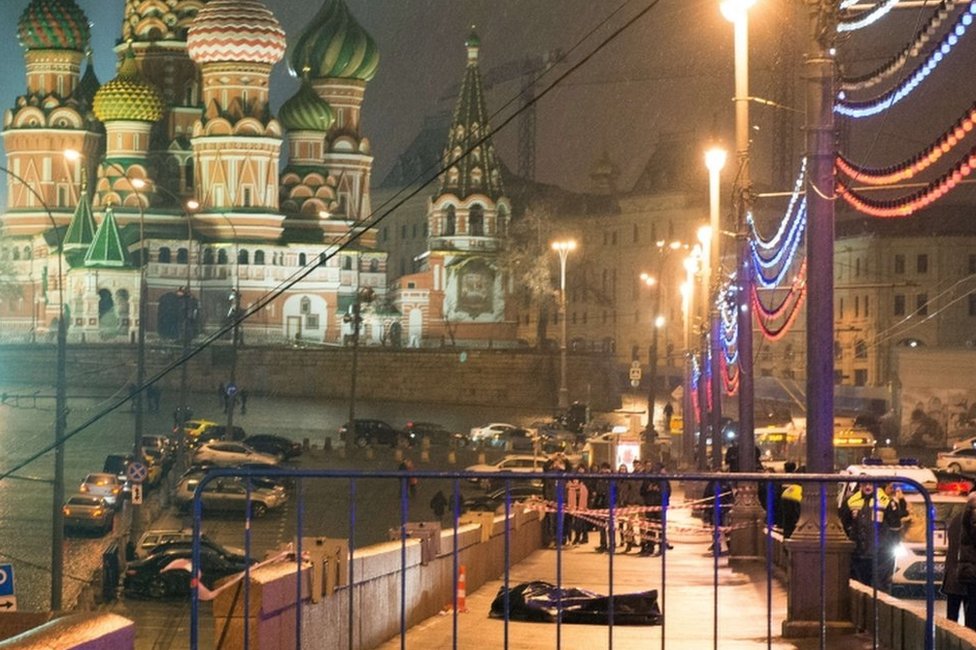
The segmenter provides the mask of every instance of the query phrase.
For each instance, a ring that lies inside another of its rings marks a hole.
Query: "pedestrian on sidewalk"
[[[599,527],[599,545],[595,550],[600,553],[607,552],[614,544],[615,536],[612,530],[608,536],[608,530],[610,526],[609,512],[608,510],[610,502],[610,481],[606,478],[599,478],[594,481],[592,504],[594,510],[606,511],[605,513],[601,513],[600,517],[606,517],[605,521]],[[609,462],[602,462],[598,470],[600,474],[611,474],[613,470]]]
[[[248,393],[246,389],[241,389],[238,395],[240,400],[241,410],[242,415],[246,414],[247,410]]]
[[[665,500],[670,501],[670,483],[665,479],[659,479],[649,475],[641,483],[640,491],[645,509],[645,527],[639,555],[644,556],[655,556],[661,553],[657,540],[663,540],[662,522],[663,524],[662,509]],[[660,474],[663,470],[663,466],[659,466],[655,473]]]
[[[580,478],[574,477],[566,482],[566,511],[570,516],[570,522],[573,534],[571,544],[576,545],[588,543],[587,521],[582,517],[583,511],[588,510],[589,494],[588,488]],[[587,469],[585,464],[580,463],[575,470],[577,474],[585,473]]]
[[[640,481],[636,479],[617,480],[617,489],[618,499],[617,506],[620,510],[618,516],[621,543],[624,547],[623,553],[628,553],[639,544],[640,516],[638,509],[642,503],[640,492]],[[641,471],[642,467],[641,461],[635,460],[633,464],[633,472],[628,472],[627,464],[621,464],[618,470],[619,474],[635,474]]]
[[[448,503],[448,501],[442,490],[438,490],[432,498],[429,505],[439,521],[444,516]]]

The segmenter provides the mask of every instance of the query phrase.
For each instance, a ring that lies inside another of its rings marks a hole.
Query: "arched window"
[[[32,259],[32,251],[30,246],[25,246],[23,250],[23,259],[28,260]]]
[[[167,247],[161,247],[158,252],[158,262],[160,263],[167,264],[171,262],[171,250]]]
[[[214,265],[214,251],[211,247],[204,250],[204,254],[203,261],[204,265]]]
[[[219,249],[217,255],[217,264],[222,265],[226,265],[228,262],[228,257],[226,249]]]
[[[186,167],[184,183],[186,191],[193,190],[195,185],[195,166],[194,159],[191,157],[186,159]]]
[[[302,267],[306,266],[307,262],[307,258],[306,253],[302,252],[303,253],[299,253],[298,259],[298,263],[300,267]]]
[[[327,257],[325,252],[320,252],[319,255],[319,266],[323,266],[323,267],[327,265]]]
[[[177,264],[187,264],[189,259],[188,249],[184,248],[178,248],[177,253],[176,260]]]
[[[265,254],[263,250],[257,250],[254,254],[254,265],[265,265]]]
[[[246,249],[242,249],[238,251],[237,260],[239,265],[249,265],[249,251]]]
[[[15,247],[13,248],[12,249],[12,257],[14,261],[18,261],[20,258],[20,252],[19,248]]]
[[[443,234],[449,236],[455,235],[456,231],[456,208],[452,205],[448,205],[445,209],[445,221]]]
[[[854,351],[854,355],[856,359],[866,359],[868,355],[868,350],[867,345],[865,341],[860,339],[855,342]]]
[[[347,255],[342,257],[342,270],[352,270],[352,257]]]
[[[370,259],[369,270],[371,273],[375,273],[379,271],[379,260],[375,259]]]
[[[472,236],[484,236],[484,210],[483,206],[479,204],[471,206],[469,213],[469,234]]]
[[[303,297],[300,301],[300,314],[306,315],[310,313],[311,309],[311,300],[307,297]]]

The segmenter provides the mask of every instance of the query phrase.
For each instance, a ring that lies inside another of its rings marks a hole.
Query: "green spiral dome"
[[[312,78],[336,78],[369,81],[375,76],[379,61],[379,52],[374,40],[356,21],[343,0],[326,0],[306,31],[302,33],[290,56],[290,64],[295,73]]]
[[[279,122],[289,131],[311,131],[326,132],[334,122],[334,114],[330,105],[316,93],[308,81],[303,80],[299,91],[284,103],[278,113]]]
[[[144,81],[139,72],[131,49],[126,55],[115,79],[103,85],[95,95],[93,109],[96,116],[102,122],[121,120],[155,122],[161,119],[164,113],[164,104],[159,92],[153,85]]]
[[[32,0],[21,16],[18,25],[19,41],[26,50],[40,50],[44,49],[86,51],[90,40],[90,25],[87,17],[74,0]]]

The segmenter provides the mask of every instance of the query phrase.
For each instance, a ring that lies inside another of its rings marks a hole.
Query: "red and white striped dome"
[[[283,58],[287,47],[285,32],[271,11],[259,0],[212,0],[203,6],[189,27],[187,38],[188,52],[192,60],[199,64],[218,62],[234,62],[275,64]]]

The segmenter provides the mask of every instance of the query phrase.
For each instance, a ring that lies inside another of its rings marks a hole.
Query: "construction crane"
[[[536,162],[536,121],[535,90],[536,83],[544,73],[564,59],[564,52],[560,49],[553,49],[542,55],[526,56],[490,68],[481,75],[483,90],[487,91],[495,85],[515,79],[520,79],[520,95],[521,105],[526,108],[522,112],[519,119],[519,144],[517,173],[523,178],[534,181]],[[441,101],[454,100],[460,91],[460,83],[454,85],[441,97]]]

